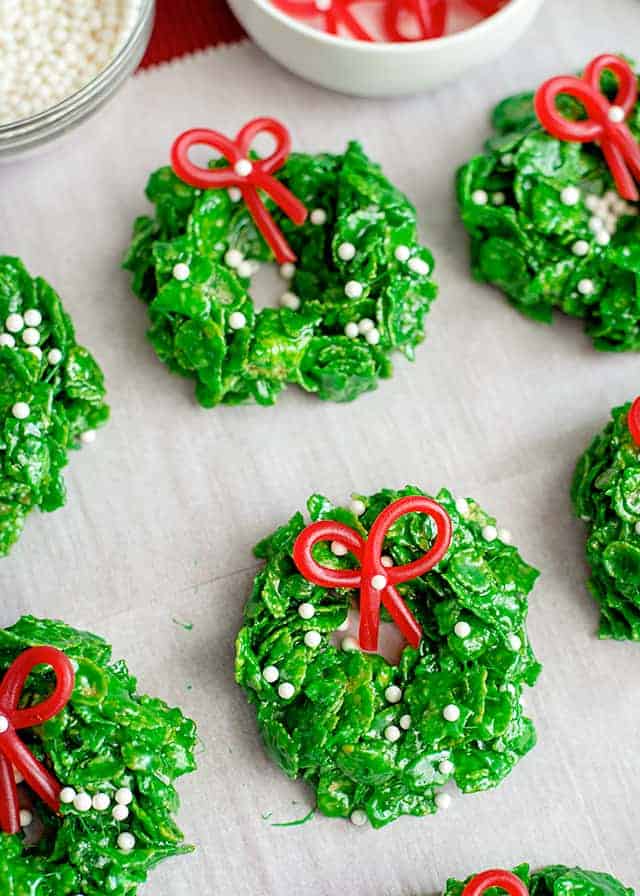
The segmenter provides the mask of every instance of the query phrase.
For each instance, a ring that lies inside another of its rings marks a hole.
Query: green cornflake
[[[40,278],[32,278],[19,259],[0,255],[0,557],[6,556],[21,534],[27,514],[35,507],[51,512],[65,504],[66,492],[62,470],[67,463],[69,449],[79,446],[83,434],[96,429],[107,420],[109,411],[104,401],[105,392],[102,372],[88,350],[77,344],[71,320],[51,286]],[[26,341],[32,337],[38,342],[30,350]]]
[[[290,778],[304,778],[316,793],[317,809],[325,815],[348,818],[354,810],[363,810],[376,829],[405,814],[419,816],[436,812],[438,793],[451,778],[465,794],[495,787],[536,743],[535,729],[520,705],[524,685],[533,686],[541,669],[528,642],[526,627],[528,597],[539,573],[522,560],[516,548],[497,538],[487,542],[481,530],[496,523],[474,501],[456,501],[446,489],[436,497],[451,516],[454,531],[451,550],[436,568],[423,577],[398,585],[400,593],[423,627],[424,636],[418,649],[406,648],[397,667],[378,655],[333,647],[333,634],[346,619],[355,592],[324,589],[305,580],[292,561],[293,543],[305,524],[300,513],[257,546],[254,553],[266,562],[256,578],[236,644],[236,678],[254,707],[266,750]],[[413,486],[399,491],[384,490],[368,498],[357,495],[367,508],[360,518],[317,494],[308,499],[311,520],[336,519],[365,535],[383,508],[404,495],[424,494]],[[415,560],[429,549],[436,531],[431,518],[412,513],[393,524],[383,548],[397,566]],[[315,547],[315,558],[326,567],[347,568],[355,562],[350,556],[336,557],[325,543]],[[303,636],[312,629],[324,636],[320,648],[307,648]],[[401,688],[401,702],[392,705],[384,697],[390,684]],[[389,724],[402,728],[401,738],[392,744],[383,735]],[[451,703],[460,708],[457,722],[445,721],[442,710]],[[268,665],[278,668],[279,679],[270,685],[261,674]],[[296,689],[291,699],[280,698],[277,687],[287,681]],[[302,619],[297,608],[308,602],[316,608],[312,619]],[[462,637],[454,632],[457,623],[465,623]]]
[[[474,158],[457,172],[457,193],[462,219],[471,239],[471,263],[474,277],[500,287],[515,307],[535,320],[550,322],[554,308],[584,320],[586,330],[598,350],[636,350],[640,348],[640,226],[637,203],[622,202],[598,145],[561,142],[547,134],[538,122],[533,109],[533,94],[527,93],[504,99],[492,113],[496,134],[486,142],[484,154]],[[581,105],[564,95],[558,104],[567,118],[579,119],[585,115]],[[640,103],[626,122],[636,138],[640,138]],[[611,100],[617,89],[611,74],[603,74],[603,88]]]
[[[61,713],[37,729],[27,729],[19,734],[35,756],[52,770],[62,785],[90,794],[105,793],[112,798],[109,810],[80,812],[71,804],[62,805],[60,815],[56,816],[29,790],[25,791],[33,801],[34,823],[25,835],[0,834],[0,877],[3,893],[19,896],[70,896],[81,893],[85,896],[134,896],[151,868],[167,857],[190,852],[174,819],[180,803],[173,783],[176,778],[194,769],[195,725],[177,709],[168,707],[163,701],[136,693],[136,682],[123,661],[111,661],[111,647],[98,636],[73,629],[62,622],[24,617],[10,628],[0,630],[0,676],[17,656],[28,647],[47,644],[60,649],[76,664],[76,685],[70,701]],[[29,676],[24,690],[23,705],[45,699],[55,685],[51,670],[41,667]],[[126,787],[134,794],[127,819],[118,823],[112,816],[115,791]],[[135,836],[135,846],[130,853],[119,850],[116,839],[124,831]]]
[[[630,407],[629,403],[611,411],[612,419],[596,437],[578,461],[572,484],[571,495],[576,514],[588,525],[586,552],[591,571],[588,586],[600,607],[600,638],[640,641],[640,451],[631,437],[627,422]]]
[[[234,203],[226,190],[198,190],[183,183],[167,166],[151,175],[146,194],[155,207],[155,218],[138,217],[124,267],[133,273],[133,291],[148,304],[151,326],[148,335],[160,359],[175,373],[195,380],[197,400],[205,407],[251,401],[271,406],[286,384],[295,384],[325,400],[349,401],[376,387],[378,379],[392,375],[391,355],[396,349],[412,360],[415,348],[424,338],[423,320],[438,290],[429,276],[435,266],[430,251],[418,244],[415,208],[384,176],[379,166],[370,161],[358,143],[351,142],[343,155],[292,154],[277,176],[310,210],[324,211],[324,223],[313,223],[312,215],[302,227],[294,226],[268,199],[264,199],[299,260],[291,281],[283,281],[283,291],[293,292],[289,307],[256,309],[249,293],[253,263],[274,261],[242,202]],[[378,335],[345,335],[346,324],[371,320]],[[353,280],[363,288],[360,298],[347,298],[344,287]],[[186,279],[174,278],[175,265],[186,265],[180,272]]]
[[[561,865],[548,866],[536,872],[531,872],[529,864],[523,864],[514,869],[514,873],[523,881],[528,888],[531,896],[634,896],[634,889],[626,887],[619,881],[608,873],[591,871],[576,867],[572,868]],[[466,881],[451,879],[447,882],[443,896],[461,896],[465,885],[471,878]],[[500,887],[487,890],[485,896],[504,896],[504,892]]]

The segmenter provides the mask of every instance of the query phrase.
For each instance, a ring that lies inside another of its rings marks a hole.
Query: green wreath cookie
[[[600,607],[600,621],[599,634],[601,638],[640,641],[640,446],[640,428],[633,422],[640,410],[637,402],[612,409],[610,421],[594,439],[578,462],[572,484],[572,499],[576,514],[588,525],[586,553],[591,572],[588,587]]]
[[[485,893],[489,896],[504,896],[505,892],[513,896],[526,896],[527,892],[532,896],[634,896],[634,890],[625,886],[618,880],[608,873],[587,870],[577,867],[568,867],[560,864],[548,866],[532,873],[528,864],[523,864],[514,869],[514,873],[503,871],[493,871],[483,872],[463,882],[452,878],[448,881],[442,896],[480,896]],[[493,882],[501,879],[501,884],[490,886]]]
[[[65,503],[66,495],[62,471],[68,460],[69,449],[94,440],[96,430],[108,417],[102,372],[89,352],[76,343],[72,322],[53,288],[40,278],[32,278],[19,259],[0,255],[0,556],[6,555],[21,533],[27,515],[35,506],[45,511],[55,510]]]
[[[412,360],[415,348],[424,338],[423,320],[435,296],[432,253],[418,244],[416,211],[405,196],[386,179],[379,166],[370,161],[359,144],[352,141],[343,155],[294,153],[270,179],[310,211],[305,224],[294,224],[271,199],[258,196],[287,252],[279,257],[297,258],[297,265],[288,260],[280,266],[284,283],[279,307],[256,309],[251,296],[251,280],[261,262],[274,262],[274,255],[249,212],[238,187],[208,190],[187,185],[169,166],[156,171],[149,180],[146,194],[155,207],[155,217],[138,217],[124,267],[133,272],[133,291],[148,304],[151,325],[148,335],[160,359],[174,372],[196,381],[196,398],[204,407],[253,401],[271,406],[286,384],[295,384],[325,400],[350,401],[391,375],[391,355],[396,349]],[[241,177],[269,161],[251,155],[234,165]],[[218,162],[192,181],[208,183],[207,176],[230,176],[230,169]]]
[[[577,143],[556,139],[544,130],[535,114],[533,94],[527,93],[505,99],[494,109],[493,122],[496,134],[486,142],[485,151],[460,169],[457,178],[457,191],[462,220],[471,238],[471,260],[473,275],[502,289],[515,307],[536,320],[550,322],[554,309],[584,320],[586,330],[597,349],[622,351],[640,349],[640,221],[637,202],[622,199],[600,146],[595,142]],[[626,125],[619,123],[616,127],[628,127],[635,140],[640,137],[640,104],[627,112],[614,104],[618,83],[608,69],[596,85],[605,92],[607,108],[627,114]],[[557,96],[558,111],[570,122],[584,124],[585,111],[580,102],[564,94]]]
[[[540,669],[529,644],[526,630],[527,598],[539,573],[522,560],[506,532],[473,501],[455,498],[445,489],[438,494],[439,509],[450,521],[450,543],[446,554],[429,573],[406,581],[405,565],[430,555],[438,536],[434,519],[421,513],[404,514],[387,527],[372,586],[383,589],[383,604],[392,608],[393,619],[412,618],[421,631],[417,647],[406,646],[396,666],[377,653],[363,653],[352,633],[354,588],[318,586],[299,572],[301,546],[313,547],[313,560],[329,575],[369,576],[370,547],[379,535],[381,521],[400,501],[423,493],[410,486],[399,492],[384,490],[370,497],[357,496],[348,509],[336,507],[319,494],[309,498],[308,509],[314,524],[307,528],[300,513],[257,546],[254,553],[266,562],[256,578],[236,646],[236,677],[255,709],[266,750],[290,778],[301,777],[314,789],[320,812],[380,827],[402,815],[424,816],[448,805],[451,796],[443,789],[451,780],[464,794],[496,787],[535,743],[535,730],[520,704],[524,686],[534,686]],[[336,525],[354,531],[343,542],[308,542],[322,522],[326,536]],[[387,585],[398,580],[393,606]],[[352,548],[362,554],[362,571],[351,552]],[[364,613],[361,587],[361,634]]]
[[[55,814],[17,774],[22,830],[17,834],[0,833],[0,878],[4,892],[22,896],[106,896],[134,896],[150,869],[165,858],[190,851],[175,821],[179,799],[172,783],[179,776],[194,769],[195,725],[177,709],[169,708],[163,701],[136,693],[136,683],[123,661],[112,661],[110,645],[95,635],[73,629],[61,622],[24,617],[13,626],[0,631],[0,679],[13,673],[6,671],[25,650],[41,644],[63,652],[62,660],[75,667],[75,684],[71,678],[71,696],[63,710],[38,727],[16,731],[25,746],[63,788],[55,794],[60,810]],[[41,705],[61,683],[42,664],[28,676],[19,706]],[[6,706],[0,703],[0,724]]]

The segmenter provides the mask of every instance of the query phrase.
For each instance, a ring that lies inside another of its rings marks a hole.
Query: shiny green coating
[[[461,515],[450,492],[444,489],[436,497],[452,517],[453,539],[449,554],[428,575],[397,586],[401,595],[424,629],[419,649],[405,648],[398,667],[376,654],[340,650],[333,634],[344,621],[356,593],[348,590],[329,590],[312,584],[296,571],[292,558],[293,543],[306,524],[300,512],[254,549],[266,564],[256,577],[236,645],[236,678],[257,710],[258,723],[267,751],[289,777],[302,778],[315,790],[318,810],[327,815],[347,818],[356,809],[364,810],[376,829],[404,814],[422,816],[436,812],[436,795],[451,778],[465,794],[495,787],[536,743],[534,724],[524,715],[521,700],[524,685],[533,686],[541,670],[528,643],[526,628],[527,598],[539,573],[522,560],[516,548],[497,539],[489,543],[481,534],[483,527],[496,523],[474,501],[468,501],[468,516]],[[371,497],[357,496],[367,507],[361,518],[316,494],[307,501],[311,520],[336,519],[365,535],[380,512],[400,496],[424,493],[412,486],[399,491],[383,490]],[[396,522],[387,535],[384,551],[399,565],[415,560],[429,549],[436,531],[431,518],[412,513]],[[336,557],[325,543],[315,548],[315,558],[326,567],[347,568],[356,562],[351,556]],[[412,723],[395,744],[386,739],[383,732],[408,714]],[[315,650],[304,645],[304,634],[311,629],[322,633],[322,644]],[[384,692],[391,684],[402,688],[401,702],[387,703]],[[450,703],[461,708],[458,722],[445,721],[442,710]],[[279,681],[269,685],[261,673],[270,664],[280,669]],[[294,697],[281,699],[277,686],[284,681],[295,685]],[[312,619],[302,619],[297,608],[307,601],[317,609]],[[470,625],[469,637],[459,638],[453,629],[460,620]],[[453,774],[439,767],[444,759],[454,763]]]
[[[517,309],[537,321],[551,322],[554,309],[584,320],[586,331],[598,350],[619,351],[640,349],[640,218],[633,214],[622,215],[608,245],[600,245],[589,225],[594,213],[586,206],[588,196],[600,197],[616,188],[599,146],[559,141],[544,132],[535,115],[531,92],[504,99],[492,113],[496,134],[487,141],[484,154],[475,157],[457,172],[457,194],[462,220],[471,238],[471,264],[474,277],[499,287]],[[559,104],[565,117],[577,119],[584,115],[580,104],[564,96]],[[562,202],[562,190],[572,185],[580,189],[580,199],[574,206]],[[636,138],[640,138],[640,104],[636,105],[627,122]],[[602,86],[611,99],[616,92],[613,77],[605,72]],[[488,203],[480,206],[472,198],[478,189],[488,194]],[[572,248],[577,241],[587,241],[587,255],[577,255]],[[585,295],[579,288],[580,281],[592,281],[594,289]],[[636,202],[629,207],[637,212]]]
[[[612,410],[611,420],[593,440],[578,462],[573,478],[571,495],[576,514],[588,525],[586,553],[591,572],[588,585],[600,608],[600,638],[640,641],[640,450],[632,439],[627,423],[630,403]]]
[[[226,190],[198,190],[183,183],[168,166],[151,174],[146,194],[155,207],[155,218],[141,217],[135,221],[133,240],[123,266],[133,272],[133,291],[148,304],[151,326],[148,335],[160,359],[175,373],[195,380],[197,400],[205,407],[251,401],[271,406],[287,383],[297,385],[323,399],[347,402],[376,387],[378,379],[391,376],[390,354],[396,349],[412,360],[415,348],[424,338],[423,320],[438,290],[428,274],[416,273],[406,261],[396,260],[395,250],[402,245],[431,272],[434,265],[431,253],[417,243],[416,211],[406,197],[385,178],[379,166],[370,161],[358,143],[350,143],[344,155],[292,154],[277,176],[310,210],[323,209],[327,223],[294,226],[267,198],[266,203],[298,258],[294,279],[282,289],[291,290],[302,300],[298,312],[286,308],[256,310],[249,292],[251,283],[224,262],[228,249],[239,250],[245,258],[263,263],[274,260],[242,202],[233,203]],[[345,324],[367,318],[373,320],[381,336],[378,345],[370,345],[362,335],[351,340],[344,333]],[[347,299],[343,288],[352,279],[364,286],[361,299]],[[186,263],[191,272],[182,283],[172,276],[175,264]],[[349,242],[357,249],[353,260],[341,260],[338,247]],[[247,323],[239,329],[230,328],[231,313],[242,312]]]
[[[98,428],[108,419],[109,410],[104,401],[105,392],[102,372],[87,349],[77,344],[71,319],[64,310],[59,297],[45,280],[31,277],[19,259],[0,255],[0,331],[9,315],[32,309],[40,312],[43,321],[39,324],[41,359],[29,352],[20,332],[15,334],[15,347],[0,346],[0,557],[7,555],[21,533],[28,513],[35,507],[51,512],[65,504],[66,492],[62,470],[67,463],[69,449],[79,446],[81,433]],[[11,410],[16,402],[26,402],[31,410],[28,419],[15,418]],[[60,362],[51,365],[46,355],[56,347],[62,354]]]
[[[71,628],[64,623],[25,616],[9,628],[0,631],[0,676],[26,647],[45,644],[59,648],[77,665],[75,690],[70,701],[62,712],[39,728],[22,731],[20,736],[38,758],[52,769],[61,784],[89,794],[106,793],[111,797],[111,806],[105,811],[78,812],[73,805],[63,805],[57,817],[27,788],[23,796],[33,799],[34,826],[42,826],[40,839],[31,837],[31,827],[19,835],[0,834],[0,879],[3,893],[12,896],[134,896],[151,868],[165,858],[190,851],[174,819],[180,803],[172,782],[179,776],[195,769],[196,726],[177,709],[168,707],[163,701],[136,693],[136,682],[123,661],[112,661],[110,646],[98,636]],[[27,679],[22,705],[41,702],[53,689],[52,671],[41,666]],[[123,786],[134,793],[129,817],[121,823],[112,818],[115,791]],[[127,854],[117,847],[117,836],[127,830],[136,838],[135,848]]]
[[[619,881],[608,873],[587,870],[577,867],[572,868],[561,865],[553,865],[531,873],[529,864],[523,864],[514,869],[514,873],[527,885],[531,896],[634,896],[634,890],[626,887]],[[443,896],[460,896],[467,882],[451,879],[447,883]],[[504,896],[504,891],[499,888],[487,889],[485,896]]]

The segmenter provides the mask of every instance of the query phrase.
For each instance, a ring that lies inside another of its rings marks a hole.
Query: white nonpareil
[[[104,70],[122,46],[135,26],[140,14],[140,0],[85,0],[81,3],[69,0],[10,0],[0,4],[0,124],[10,123],[45,111],[85,86]]]

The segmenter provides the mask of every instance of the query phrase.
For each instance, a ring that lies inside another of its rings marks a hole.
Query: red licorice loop
[[[192,186],[204,189],[238,188],[258,228],[280,264],[296,261],[296,257],[281,231],[266,208],[258,190],[267,193],[279,208],[297,225],[303,224],[307,216],[307,209],[273,174],[283,166],[290,152],[291,142],[289,132],[282,123],[270,118],[257,118],[247,123],[232,141],[221,133],[207,129],[191,129],[180,135],[173,144],[171,152],[171,161],[173,169],[179,178]],[[228,167],[213,169],[200,167],[189,160],[189,152],[195,145],[204,145],[216,150],[230,163]],[[276,147],[273,153],[266,158],[250,160],[249,155],[251,145],[259,133],[268,133],[276,140]]]
[[[462,896],[482,896],[488,890],[495,887],[499,888],[507,892],[511,896],[529,896],[529,891],[523,881],[510,871],[498,869],[491,869],[483,872],[475,876],[466,886],[463,891]]]
[[[629,431],[636,446],[640,447],[640,395],[633,402],[628,414],[627,422]]]
[[[406,37],[400,30],[400,21],[403,13],[407,13],[414,19],[418,26],[420,40],[436,38],[442,36],[446,25],[447,9],[446,0],[387,0],[384,12],[384,23],[388,38],[394,42],[408,42],[416,39]]]
[[[292,17],[305,20],[321,16],[325,33],[338,35],[340,26],[344,28],[353,39],[371,42],[375,39],[362,25],[351,11],[350,7],[359,0],[309,0],[304,0],[300,3],[295,0],[272,0],[275,6]]]
[[[587,66],[583,78],[571,76],[562,76],[550,79],[541,86],[535,95],[535,111],[543,127],[553,136],[560,140],[572,142],[597,142],[600,146],[621,197],[627,200],[637,201],[640,197],[635,181],[640,179],[640,147],[625,122],[636,104],[638,91],[635,73],[622,58],[610,54],[604,54],[597,57]],[[584,107],[588,117],[583,120],[573,121],[562,116],[556,105],[557,98],[563,94],[575,97]],[[612,72],[618,80],[619,85],[617,94],[612,104],[601,90],[600,79],[605,70]]]
[[[14,767],[22,774],[25,782],[54,813],[59,811],[61,786],[56,779],[31,752],[17,735],[17,730],[38,726],[57,715],[67,704],[73,692],[75,677],[73,666],[64,653],[50,646],[40,646],[27,649],[14,661],[5,674],[0,685],[0,828],[6,834],[17,834],[20,830],[20,813],[18,796],[14,773]],[[39,704],[23,709],[18,708],[24,686],[32,670],[39,665],[48,665],[55,671],[56,683],[53,693]]]
[[[381,602],[411,647],[418,647],[422,634],[421,627],[400,596],[394,586],[425,574],[441,561],[449,549],[452,536],[452,527],[450,517],[441,505],[431,499],[421,496],[409,496],[397,500],[388,506],[375,520],[366,539],[345,524],[330,520],[314,523],[304,529],[296,539],[293,551],[293,559],[298,569],[305,578],[317,585],[333,588],[360,589],[360,618],[359,641],[363,650],[376,651],[378,644]],[[391,526],[404,515],[415,512],[426,514],[434,520],[437,530],[434,544],[424,556],[408,564],[387,568],[382,563],[382,554],[385,537]],[[337,541],[346,547],[360,563],[360,570],[336,570],[320,565],[313,557],[313,549],[317,543]]]

